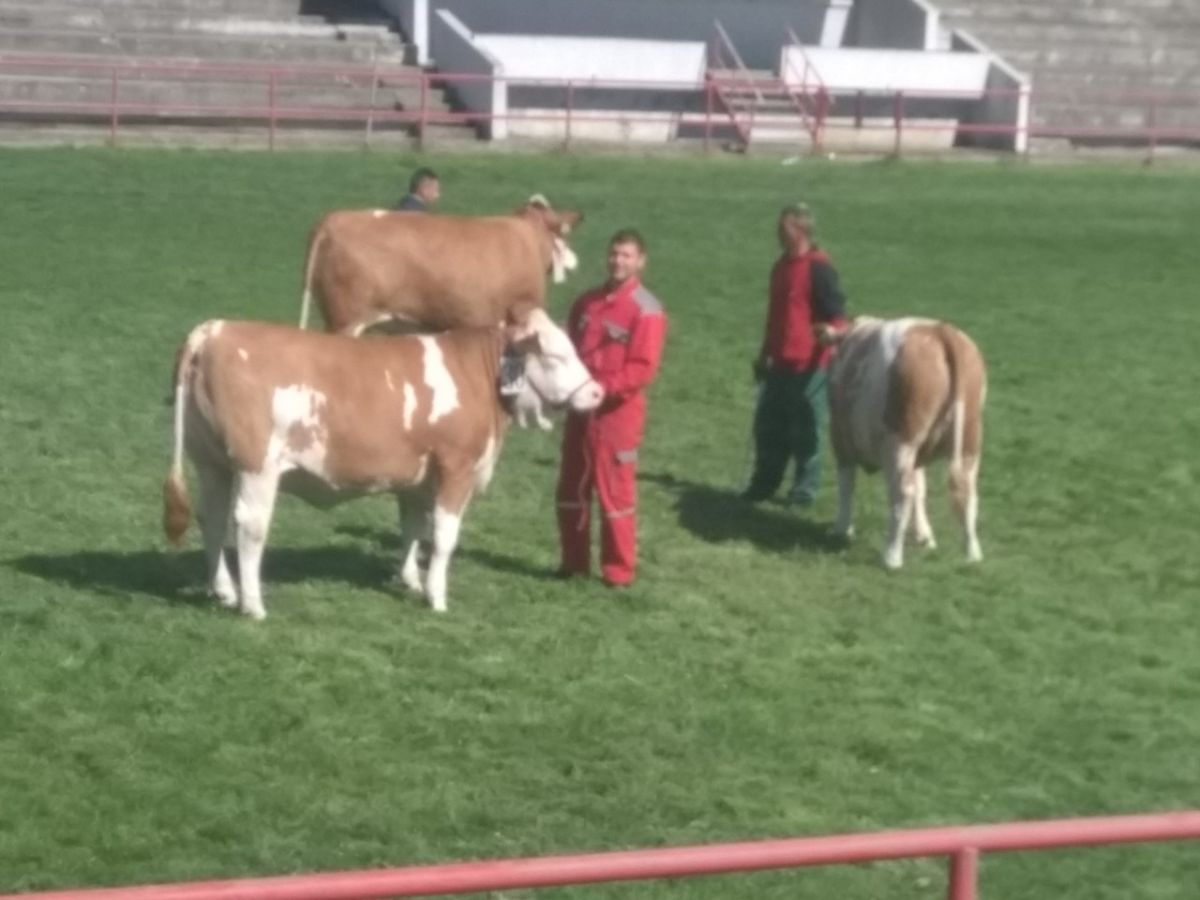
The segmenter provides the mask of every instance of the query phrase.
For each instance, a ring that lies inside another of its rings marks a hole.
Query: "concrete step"
[[[117,146],[183,147],[267,150],[271,137],[264,126],[217,127],[193,124],[171,124],[157,123],[141,125],[122,123],[117,132]],[[374,126],[368,131],[364,123],[357,123],[353,127],[317,128],[281,125],[276,129],[274,143],[275,149],[360,149],[364,147],[405,149],[412,146],[414,138],[409,130]],[[17,123],[0,121],[0,146],[95,146],[109,144],[110,136],[108,128],[72,123]]]
[[[1172,93],[1180,95],[1183,101],[1189,94],[1194,104],[1194,96],[1200,89],[1200,82],[1195,73],[1189,75],[1170,70],[1154,71],[1105,70],[1099,72],[1086,67],[1075,68],[1063,67],[1036,73],[1033,80],[1034,97],[1049,99],[1065,93],[1091,97],[1093,102],[1112,101],[1121,93],[1142,96],[1158,94],[1164,99]]]
[[[270,86],[264,82],[208,80],[162,81],[143,79],[126,79],[119,82],[117,88],[117,102],[134,104],[205,105],[225,107],[248,106],[260,107],[270,102]],[[0,110],[10,103],[35,104],[108,104],[112,101],[113,89],[110,78],[42,77],[37,78],[0,76]],[[387,109],[396,108],[396,92],[360,83],[329,84],[325,86],[284,82],[276,85],[274,96],[277,105],[332,106]]]
[[[134,32],[151,32],[161,34],[228,34],[322,38],[350,40],[395,40],[395,32],[385,23],[372,25],[331,23],[318,16],[283,15],[273,18],[251,15],[243,11],[232,14],[207,13],[189,14],[153,9],[121,9],[105,10],[66,8],[26,4],[5,4],[0,7],[0,29],[30,28],[51,31],[76,31],[117,33]]]
[[[49,0],[49,6],[86,12],[104,11],[121,13],[131,11],[164,12],[182,16],[213,15],[240,16],[255,18],[297,17],[303,14],[312,15],[333,22],[362,22],[385,23],[391,20],[373,0],[91,0]],[[16,3],[32,5],[31,0],[15,0]]]
[[[406,46],[397,39],[386,43],[374,40],[358,41],[312,38],[228,34],[212,35],[181,35],[150,33],[102,34],[71,31],[52,31],[0,28],[0,53],[36,53],[52,55],[98,54],[137,57],[255,60],[262,62],[283,60],[314,63],[370,64],[374,62],[400,64],[406,58]]]
[[[159,77],[126,75],[117,84],[117,101],[122,104],[155,105],[174,107],[209,106],[223,108],[250,107],[261,108],[271,103],[271,89],[266,78],[221,78],[210,75],[194,79],[165,78],[160,72]],[[302,81],[281,80],[276,83],[274,102],[277,106],[345,108],[419,111],[422,100],[418,85],[377,83],[373,87],[368,79],[309,79]],[[51,105],[107,106],[112,101],[113,87],[108,75],[0,76],[0,111]],[[446,113],[449,108],[440,92],[429,91],[425,98],[425,109],[431,115]]]
[[[192,15],[201,13],[238,14],[271,17],[299,15],[312,5],[304,0],[90,0],[50,0],[50,5],[66,8],[74,8],[82,11],[93,10],[111,11],[116,10],[160,10]]]
[[[1197,54],[1193,48],[1098,47],[1093,45],[1020,47],[999,45],[996,49],[1001,56],[1019,69],[1032,70],[1035,76],[1043,69],[1073,68],[1095,72],[1112,71],[1148,71],[1156,69],[1168,69],[1184,72],[1195,67]]]
[[[1002,3],[994,5],[983,3],[949,3],[936,6],[942,14],[943,24],[952,24],[970,28],[970,22],[982,26],[1042,23],[1047,25],[1066,24],[1083,27],[1128,24],[1131,17],[1130,9],[1123,5],[1100,6],[1080,4],[1059,5],[1051,3]]]

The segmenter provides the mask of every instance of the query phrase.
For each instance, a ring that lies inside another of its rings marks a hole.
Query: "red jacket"
[[[837,274],[824,250],[814,248],[799,256],[784,255],[775,264],[771,272],[769,310],[759,359],[770,368],[800,372],[826,368],[831,360],[833,348],[823,347],[817,342],[814,326],[818,321],[840,325],[845,322],[845,302],[838,284]]]
[[[610,293],[604,285],[582,294],[572,307],[568,318],[567,329],[585,366],[606,391],[606,397],[595,417],[601,427],[610,426],[625,433],[626,441],[640,442],[645,406],[644,389],[655,379],[659,368],[667,327],[666,315],[658,299],[635,278],[628,281]]]

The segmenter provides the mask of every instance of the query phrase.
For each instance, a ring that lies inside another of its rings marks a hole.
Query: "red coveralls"
[[[634,580],[637,551],[636,526],[636,476],[638,448],[642,440],[646,406],[644,388],[654,380],[659,367],[667,326],[661,303],[635,277],[609,293],[604,286],[586,292],[573,304],[566,327],[585,366],[607,393],[599,410],[589,414],[568,414],[564,432],[561,466],[556,498],[561,547],[561,572],[587,575],[590,571],[590,518],[593,487],[603,514],[601,525],[601,569],[606,583],[625,586]]]

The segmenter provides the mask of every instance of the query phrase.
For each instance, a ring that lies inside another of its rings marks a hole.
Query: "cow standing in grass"
[[[967,559],[975,562],[983,558],[976,532],[978,472],[982,448],[982,415],[986,390],[986,369],[981,353],[968,336],[950,324],[915,318],[884,320],[865,316],[856,318],[848,329],[821,328],[822,340],[839,345],[830,376],[831,434],[839,481],[839,508],[835,532],[846,539],[852,535],[852,506],[856,467],[871,471],[883,470],[889,482],[890,526],[882,561],[889,570],[902,566],[905,536],[911,521],[918,544],[933,548],[935,541],[926,510],[925,466],[936,458],[948,458],[950,487],[964,529]]]
[[[578,212],[553,210],[541,195],[537,195],[512,215],[472,217],[378,210],[335,211],[324,216],[312,230],[306,255],[300,327],[306,327],[313,298],[317,300],[328,331],[355,334],[382,323],[397,323],[411,330],[436,331],[459,327],[489,327],[501,322],[520,322],[529,309],[545,307],[547,273],[560,282],[578,262],[566,239],[583,216]]]
[[[194,328],[179,351],[176,370],[174,457],[164,488],[164,528],[172,544],[181,542],[190,514],[182,470],[184,449],[195,465],[200,491],[200,516],[211,588],[221,603],[259,619],[265,616],[258,573],[277,493],[281,489],[323,507],[368,493],[392,490],[400,496],[403,564],[399,575],[407,587],[427,594],[433,610],[445,611],[447,568],[471,494],[489,482],[508,426],[508,398],[534,390],[546,404],[587,412],[603,400],[603,389],[590,377],[566,334],[540,309],[531,312],[521,327],[458,330],[430,336],[391,336],[362,340],[263,323],[211,321]],[[239,565],[240,597],[227,567],[223,550],[232,507]],[[432,554],[425,584],[421,582],[417,552],[422,524],[432,521]]]

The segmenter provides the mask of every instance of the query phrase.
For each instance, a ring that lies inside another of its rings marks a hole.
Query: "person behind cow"
[[[417,169],[410,178],[408,193],[394,205],[393,209],[399,211],[427,211],[436,204],[440,197],[440,179],[432,169],[423,167]]]
[[[813,242],[814,216],[805,204],[792,204],[782,209],[777,222],[777,236],[783,252],[772,268],[765,334],[752,370],[761,387],[753,421],[755,460],[750,482],[740,497],[753,503],[772,497],[783,480],[790,458],[796,462],[790,501],[805,507],[815,499],[820,473],[820,432],[827,413],[827,370],[833,351],[818,340],[817,325],[824,322],[839,328],[846,323],[845,303],[836,271],[827,254]]]
[[[556,495],[561,552],[560,576],[589,575],[591,568],[590,522],[593,489],[597,495],[602,516],[600,528],[601,575],[608,586],[623,587],[634,582],[637,555],[636,478],[638,451],[643,435],[646,407],[645,390],[658,373],[667,329],[666,315],[658,300],[640,281],[647,259],[643,237],[632,228],[617,231],[609,241],[606,282],[578,297],[569,314],[567,329],[587,369],[607,393],[601,407],[591,415],[569,413],[565,425],[559,478]]]

